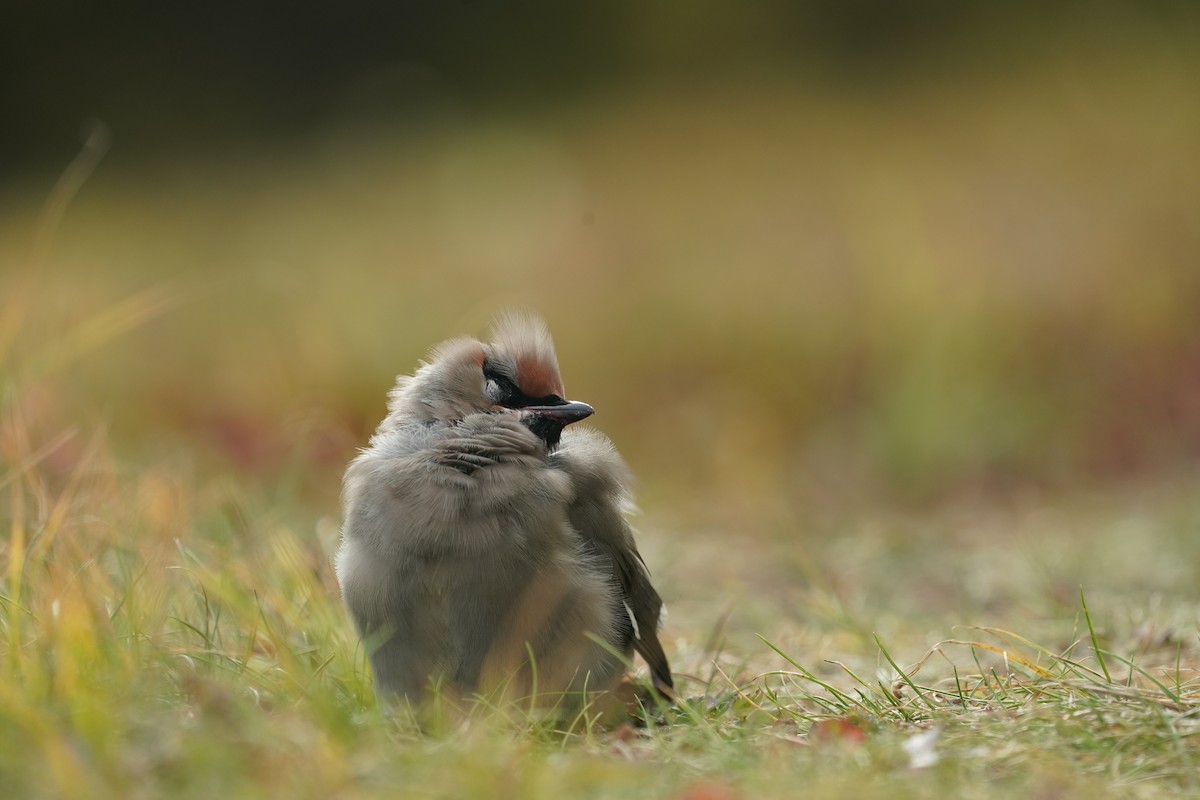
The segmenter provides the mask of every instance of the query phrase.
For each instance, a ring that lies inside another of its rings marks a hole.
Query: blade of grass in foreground
[[[900,677],[931,710],[936,712],[937,708],[925,695],[906,672],[899,667],[885,647],[877,634],[873,636],[882,654]]]
[[[26,316],[33,307],[32,300],[37,287],[37,280],[48,262],[53,241],[68,207],[109,149],[111,138],[108,126],[94,119],[90,124],[81,150],[62,172],[46,200],[39,215],[31,253],[22,278],[0,308],[0,364],[4,363],[9,350],[22,327]]]
[[[799,672],[801,676],[826,690],[848,708],[857,705],[856,701],[830,684],[817,678],[813,673],[788,655],[759,633],[758,638]]]
[[[1111,683],[1112,679],[1104,659],[1103,652],[1099,644],[1091,616],[1087,604],[1083,588],[1081,585],[1080,590],[1080,598],[1092,645],[1098,661],[1107,681]]]

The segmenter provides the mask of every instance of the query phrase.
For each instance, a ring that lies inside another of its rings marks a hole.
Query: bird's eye
[[[513,403],[518,403],[523,396],[521,392],[511,378],[496,369],[486,362],[483,366],[483,376],[485,380],[484,391],[488,398],[495,404],[507,407],[518,407]]]

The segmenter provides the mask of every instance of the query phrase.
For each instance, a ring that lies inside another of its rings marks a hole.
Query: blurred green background
[[[6,403],[38,441],[69,427],[107,429],[117,452],[133,464],[183,463],[203,474],[231,469],[245,480],[286,478],[312,507],[335,516],[341,467],[382,416],[386,388],[443,337],[484,331],[493,313],[512,305],[542,312],[555,334],[569,394],[597,406],[596,424],[613,438],[641,477],[647,507],[680,510],[687,525],[749,530],[781,518],[882,502],[910,505],[1191,472],[1200,445],[1200,15],[1193,3],[636,3],[599,4],[475,2],[268,6],[48,3],[7,8],[3,29],[0,221],[0,358],[9,377]],[[54,455],[71,468],[71,446]]]

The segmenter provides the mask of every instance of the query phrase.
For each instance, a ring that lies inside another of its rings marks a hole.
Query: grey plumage
[[[612,687],[635,649],[648,662],[655,687],[669,697],[673,691],[670,670],[657,635],[662,606],[626,521],[628,470],[607,439],[593,430],[566,426],[591,414],[590,406],[565,400],[553,345],[541,321],[508,315],[499,321],[489,343],[460,338],[439,345],[413,376],[401,376],[390,396],[389,413],[345,475],[343,537],[336,568],[347,606],[366,644],[380,694],[419,702],[433,683],[463,696],[501,692],[512,698],[565,695],[579,700],[582,692]]]

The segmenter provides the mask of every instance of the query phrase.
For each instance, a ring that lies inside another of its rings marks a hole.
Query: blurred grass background
[[[1199,238],[1194,203],[1200,183],[1200,117],[1191,16],[1116,10],[1077,16],[1017,10],[950,14],[955,34],[918,27],[913,10],[824,10],[826,26],[852,29],[822,46],[775,31],[763,53],[749,47],[773,19],[767,11],[724,16],[716,6],[692,15],[643,12],[582,54],[512,52],[513,63],[446,55],[447,66],[406,60],[400,32],[390,60],[348,75],[304,98],[314,120],[287,128],[286,97],[266,96],[271,77],[235,61],[204,84],[207,64],[140,50],[145,82],[186,72],[172,105],[139,83],[72,72],[86,101],[54,103],[62,82],[26,68],[23,83],[47,86],[40,105],[73,119],[56,127],[57,154],[29,160],[3,188],[4,296],[16,298],[22,273],[39,272],[15,355],[28,354],[94,315],[148,289],[171,295],[171,311],[108,349],[71,362],[63,418],[96,413],[128,444],[151,446],[166,434],[207,445],[251,472],[291,457],[302,426],[335,465],[376,421],[392,374],[409,369],[432,341],[481,328],[496,309],[514,303],[541,311],[560,339],[569,387],[601,409],[598,419],[658,486],[735,503],[808,491],[857,498],[865,486],[915,499],[971,488],[1118,478],[1184,463],[1200,449]],[[90,117],[106,124],[113,143],[29,263],[47,193],[71,157],[73,133]],[[606,81],[588,55],[607,48],[631,62]],[[238,49],[264,60],[293,41],[283,35]],[[18,106],[10,117],[34,136],[49,114]],[[226,31],[234,49],[249,32],[212,25],[190,47]],[[569,85],[522,78],[531,59]],[[134,44],[154,30],[151,18],[123,35]],[[485,26],[467,7],[446,24]],[[898,30],[852,35],[855,27],[889,23]],[[192,126],[204,111],[220,136]],[[354,37],[323,44],[354,52]],[[299,74],[318,73],[321,63],[296,63]],[[80,34],[95,49],[119,45]],[[117,59],[105,49],[95,71]]]
[[[112,788],[144,768],[172,787],[142,721],[107,740],[102,719],[133,718],[137,688],[208,710],[257,746],[266,746],[226,683],[180,677],[175,656],[203,654],[271,675],[257,689],[284,706],[318,704],[324,788],[364,768],[340,752],[369,693],[330,575],[342,468],[382,416],[386,389],[440,339],[484,330],[494,313],[511,305],[540,311],[555,334],[569,395],[587,401],[641,479],[644,550],[670,602],[682,668],[706,674],[706,637],[732,607],[724,634],[742,661],[767,660],[755,632],[813,658],[875,659],[872,630],[900,639],[913,661],[954,624],[987,620],[1070,642],[1080,582],[1129,647],[1196,647],[1195,459],[1200,453],[1200,18],[1190,3],[963,6],[939,3],[616,4],[599,9],[536,3],[515,14],[483,3],[292,8],[285,20],[265,11],[38,4],[5,12],[0,202],[0,451],[10,705],[9,743],[60,742],[57,724],[30,722],[55,707],[81,739],[154,765],[96,757]],[[208,626],[210,596],[227,604],[228,644]],[[256,618],[281,625],[273,645],[261,647]],[[61,627],[64,603],[85,623]]]

